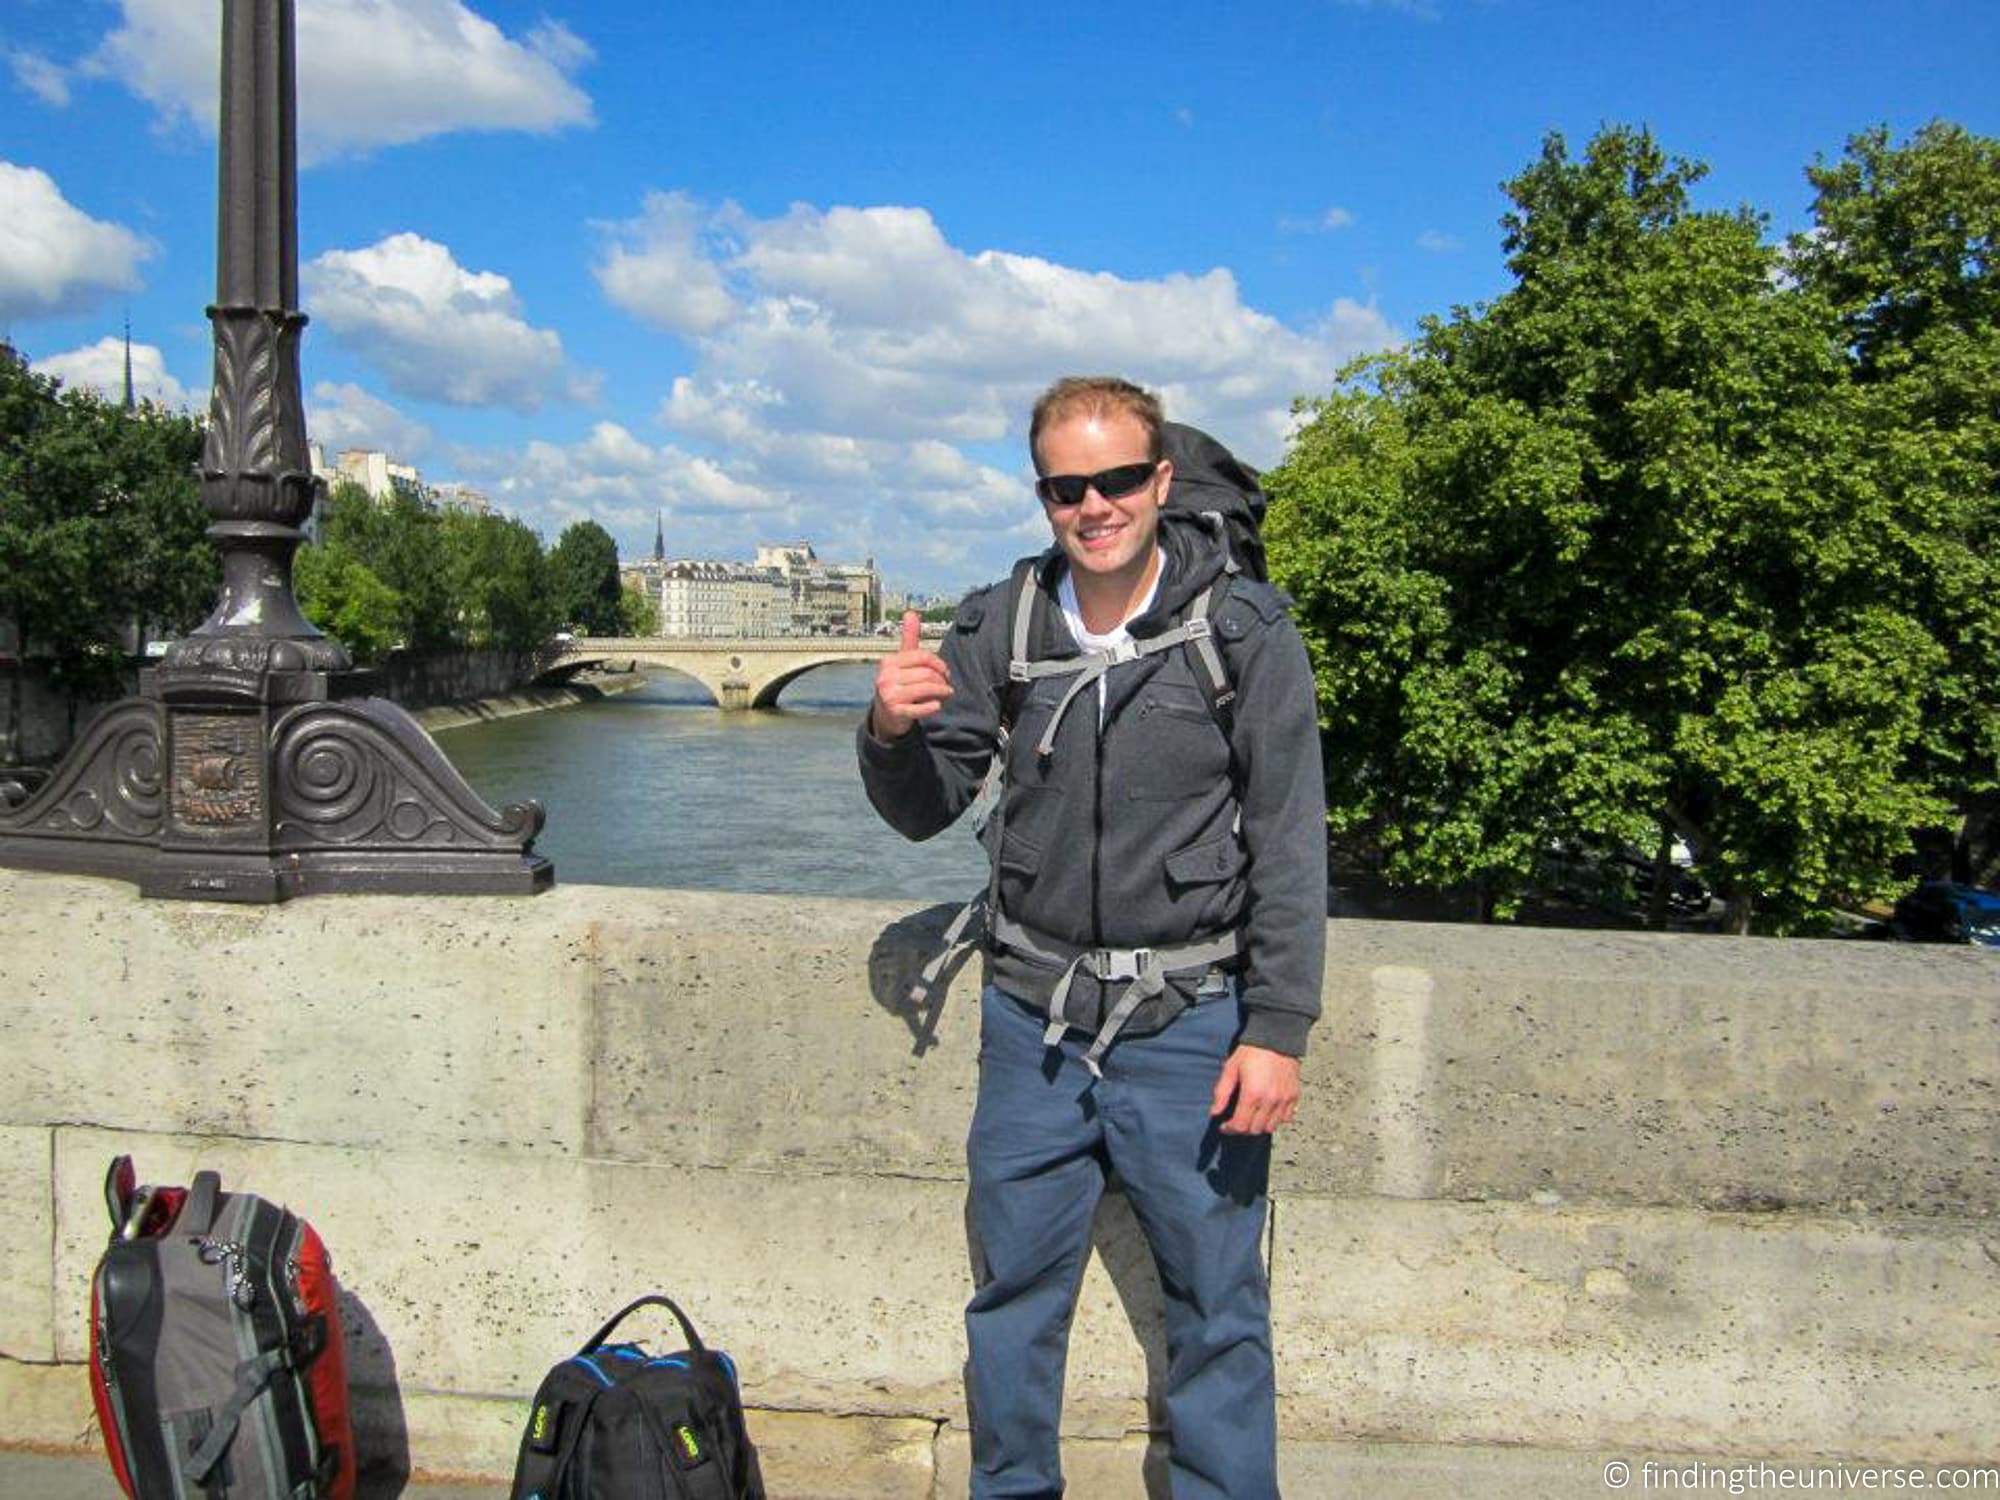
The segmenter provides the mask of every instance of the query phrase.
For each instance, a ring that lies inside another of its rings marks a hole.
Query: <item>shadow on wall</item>
[[[338,1292],[345,1345],[358,1478],[356,1500],[394,1500],[403,1494],[411,1473],[409,1436],[393,1350],[375,1318],[360,1298],[344,1286]]]
[[[976,954],[971,950],[952,962],[922,1003],[912,1000],[910,988],[933,957],[944,950],[946,928],[961,907],[943,903],[899,919],[883,929],[872,946],[869,961],[870,990],[877,1003],[907,1026],[913,1038],[912,1055],[921,1056],[936,1046],[936,1029],[953,982]]]

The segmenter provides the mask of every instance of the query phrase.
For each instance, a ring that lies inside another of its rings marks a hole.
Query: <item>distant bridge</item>
[[[898,647],[896,636],[796,636],[771,638],[584,637],[561,643],[546,668],[553,672],[598,663],[666,666],[699,682],[725,711],[772,708],[785,686],[808,671],[824,665],[877,660]]]

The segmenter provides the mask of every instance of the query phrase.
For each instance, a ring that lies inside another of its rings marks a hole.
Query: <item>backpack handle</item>
[[[206,1235],[213,1226],[222,1195],[219,1174],[211,1169],[195,1173],[186,1203],[176,1224],[177,1231],[199,1236]]]
[[[579,1352],[587,1355],[605,1344],[619,1324],[632,1313],[645,1306],[654,1305],[666,1308],[678,1322],[692,1352],[704,1352],[704,1346],[690,1319],[672,1299],[660,1294],[650,1294],[634,1300],[607,1321]]]

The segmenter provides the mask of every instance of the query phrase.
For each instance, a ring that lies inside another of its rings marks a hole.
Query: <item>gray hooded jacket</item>
[[[1242,929],[1241,979],[1247,1044],[1301,1057],[1320,1007],[1326,920],[1325,806],[1314,683],[1305,648],[1276,588],[1238,576],[1216,606],[1212,621],[1235,693],[1224,734],[1185,648],[1176,647],[1111,668],[1101,724],[1093,691],[1062,715],[1052,756],[1035,749],[1070,679],[1045,677],[1025,686],[1009,738],[997,887],[1001,908],[1022,927],[1075,948],[1165,948]],[[877,742],[861,725],[858,758],[867,795],[886,822],[910,839],[926,839],[950,825],[973,802],[999,748],[1010,651],[1009,587],[1003,582],[967,596],[941,648],[955,691],[940,711],[897,741]],[[1170,628],[1222,569],[1222,555],[1200,528],[1162,522],[1163,576],[1154,606],[1127,626],[1139,640]],[[1060,971],[990,942],[994,981],[1009,993],[1044,1006]],[[1157,1030],[1193,1000],[1199,972],[1174,976],[1163,995],[1144,1001],[1123,1028],[1127,1035]],[[1075,978],[1066,1011],[1075,1024],[1097,1027],[1127,981]],[[1032,658],[1075,656],[1079,651],[1058,610],[1050,608]]]

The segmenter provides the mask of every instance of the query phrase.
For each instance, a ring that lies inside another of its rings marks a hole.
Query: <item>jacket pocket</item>
[[[1170,884],[1178,890],[1230,881],[1242,873],[1247,863],[1247,857],[1234,833],[1228,833],[1188,846],[1167,857],[1164,867]]]
[[[1199,690],[1191,690],[1172,683],[1156,682],[1142,690],[1139,708],[1141,719],[1161,715],[1205,726],[1216,727],[1216,719],[1208,701]]]
[[[1128,799],[1146,801],[1176,801],[1213,795],[1230,780],[1230,750],[1222,730],[1197,690],[1156,683],[1143,689],[1125,729],[1125,746],[1119,771]]]
[[[1011,826],[1006,829],[997,858],[999,887],[1002,909],[1012,914],[1018,914],[1028,893],[1033,889],[1042,859],[1042,850],[1040,845]]]

